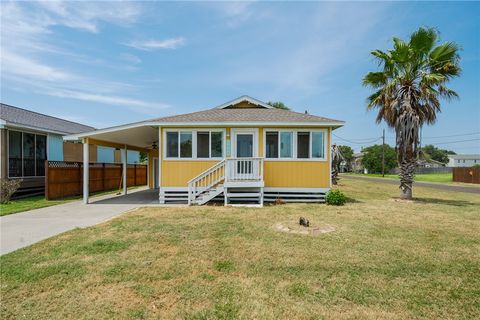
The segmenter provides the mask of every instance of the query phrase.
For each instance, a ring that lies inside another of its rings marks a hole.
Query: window
[[[278,158],[278,132],[266,132],[266,158]]]
[[[181,132],[180,135],[180,157],[183,158],[192,158],[192,133],[190,132]]]
[[[309,154],[310,144],[310,132],[298,132],[297,135],[297,158],[309,158],[310,152]]]
[[[46,143],[46,136],[38,135],[36,135],[36,175],[39,176],[44,176],[45,172],[45,162],[47,158]]]
[[[166,154],[167,158],[174,158],[178,157],[178,145],[179,147],[178,140],[178,136],[179,136],[178,132],[168,132],[166,133],[167,147]]]
[[[324,158],[324,133],[322,132],[312,132],[312,158]]]
[[[219,157],[217,158],[223,157],[223,132],[211,132],[211,157]]]
[[[293,132],[287,132],[279,131],[281,132],[273,131],[267,131],[265,139],[266,151],[266,155],[265,153],[266,158],[291,158],[293,154],[292,149],[293,151]]]
[[[23,175],[22,170],[22,133],[14,131],[9,131],[9,176],[12,177],[20,177]]]
[[[265,157],[268,159],[302,159],[325,160],[326,154],[326,142],[325,140],[327,131],[323,130],[301,131],[295,131],[279,130],[277,131],[265,131]]]
[[[210,132],[197,132],[197,157],[200,158],[209,158],[209,154],[210,136]]]
[[[223,157],[223,132],[217,131],[166,131],[166,158],[205,158],[203,159],[212,158],[219,158]]]
[[[280,135],[280,157],[283,158],[291,158],[293,154],[293,132],[281,132]]]
[[[47,151],[46,144],[47,146],[46,136],[23,132],[13,131],[9,131],[8,157],[9,169],[9,177],[23,177],[44,176],[45,170],[44,168],[47,157]]]

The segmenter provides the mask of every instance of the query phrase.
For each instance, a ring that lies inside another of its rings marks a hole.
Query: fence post
[[[102,163],[102,191],[105,191],[105,163]]]
[[[49,200],[49,186],[48,179],[49,181],[48,172],[48,160],[45,160],[44,166],[45,166],[45,199],[48,200]]]
[[[134,186],[138,185],[137,184],[137,171],[136,164],[134,164]]]

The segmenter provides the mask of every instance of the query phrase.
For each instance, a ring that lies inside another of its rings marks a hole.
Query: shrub
[[[19,188],[22,181],[21,179],[1,179],[0,182],[0,202],[1,204],[5,204],[9,202],[10,201],[11,197],[18,189]]]
[[[327,194],[325,199],[327,204],[330,205],[337,205],[337,206],[345,204],[347,199],[345,195],[339,190],[330,190]]]

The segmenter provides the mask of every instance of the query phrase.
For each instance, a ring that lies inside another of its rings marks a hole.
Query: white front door
[[[257,162],[251,159],[255,157],[258,157],[257,130],[247,129],[233,129],[233,133],[232,156],[238,160],[235,160],[231,169],[229,170],[234,170],[234,175],[235,179],[246,180],[253,179],[255,174],[259,170],[256,168]]]

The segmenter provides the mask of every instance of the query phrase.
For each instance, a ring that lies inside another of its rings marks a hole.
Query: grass
[[[69,197],[64,199],[58,200],[46,200],[44,195],[39,196],[35,196],[12,200],[6,204],[0,204],[0,216],[3,216],[15,213],[27,211],[35,209],[57,205],[76,200],[81,199],[81,196]],[[108,190],[110,191],[105,191],[93,193],[89,196],[100,196],[115,193],[119,190]],[[132,190],[139,187],[129,187],[128,190]]]
[[[145,319],[389,319],[423,318],[474,319],[480,318],[480,198],[474,194],[445,192],[427,188],[414,188],[415,202],[395,201],[398,191],[397,186],[343,178],[340,187],[352,201],[340,207],[317,204],[293,204],[255,208],[226,208],[222,206],[150,208],[138,209],[99,225],[85,229],[77,229],[1,257],[1,314],[3,319],[22,318],[48,319],[59,318],[108,319],[112,318]],[[300,216],[306,216],[314,226],[332,225],[337,231],[315,237],[277,232],[271,227],[277,222],[294,223]]]
[[[27,211],[31,210],[55,205],[64,203],[72,200],[53,200],[49,201],[45,199],[43,195],[39,196],[35,196],[13,200],[6,204],[0,204],[0,216],[3,216],[19,212]]]
[[[415,181],[431,182],[442,183],[453,183],[452,179],[452,173],[431,173],[429,174],[416,174],[415,177]],[[399,179],[399,176],[396,174],[385,174],[385,178],[394,179]],[[378,177],[382,177],[382,175],[380,174],[352,174],[355,175],[363,176]]]

